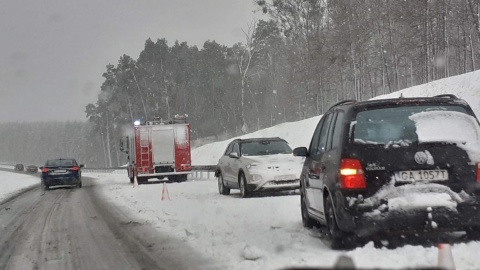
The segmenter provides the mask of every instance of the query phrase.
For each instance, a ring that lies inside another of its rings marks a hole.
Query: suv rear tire
[[[356,246],[356,238],[354,233],[344,232],[338,227],[338,225],[332,201],[330,197],[327,197],[325,204],[325,211],[327,227],[327,233],[330,239],[331,243],[331,249],[348,249],[352,248]]]

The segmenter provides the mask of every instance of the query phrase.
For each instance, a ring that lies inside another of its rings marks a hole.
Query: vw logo
[[[422,152],[417,152],[414,156],[415,161],[419,164],[423,164],[427,163],[428,159],[428,154],[426,152],[420,151]]]

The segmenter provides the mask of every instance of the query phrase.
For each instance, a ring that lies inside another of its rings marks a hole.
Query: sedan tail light
[[[340,166],[340,187],[343,189],[362,189],[366,188],[366,182],[364,172],[361,164],[359,160],[355,159],[342,159]]]
[[[42,169],[42,173],[48,173],[49,171],[49,169],[45,167],[43,168]]]
[[[74,171],[78,171],[79,169],[79,167],[77,166],[75,166],[71,169]]]

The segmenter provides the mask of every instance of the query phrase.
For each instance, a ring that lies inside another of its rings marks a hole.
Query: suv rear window
[[[424,112],[454,112],[468,114],[463,106],[448,105],[444,106],[432,105],[423,106],[403,106],[387,108],[375,108],[358,112],[351,125],[351,132],[354,143],[363,144],[387,144],[393,142],[404,142],[409,143],[418,141],[417,127],[411,116],[417,114]],[[440,125],[443,123],[437,123]]]

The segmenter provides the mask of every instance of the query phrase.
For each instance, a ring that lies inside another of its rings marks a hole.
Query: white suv
[[[254,138],[250,139],[236,139],[229,144],[223,155],[219,160],[215,175],[218,180],[219,193],[223,195],[230,195],[230,188],[239,189],[243,198],[248,197],[252,192],[262,190],[293,190],[299,188],[299,180],[304,159],[303,157],[296,157],[292,155],[292,150],[284,139],[277,138]]]

